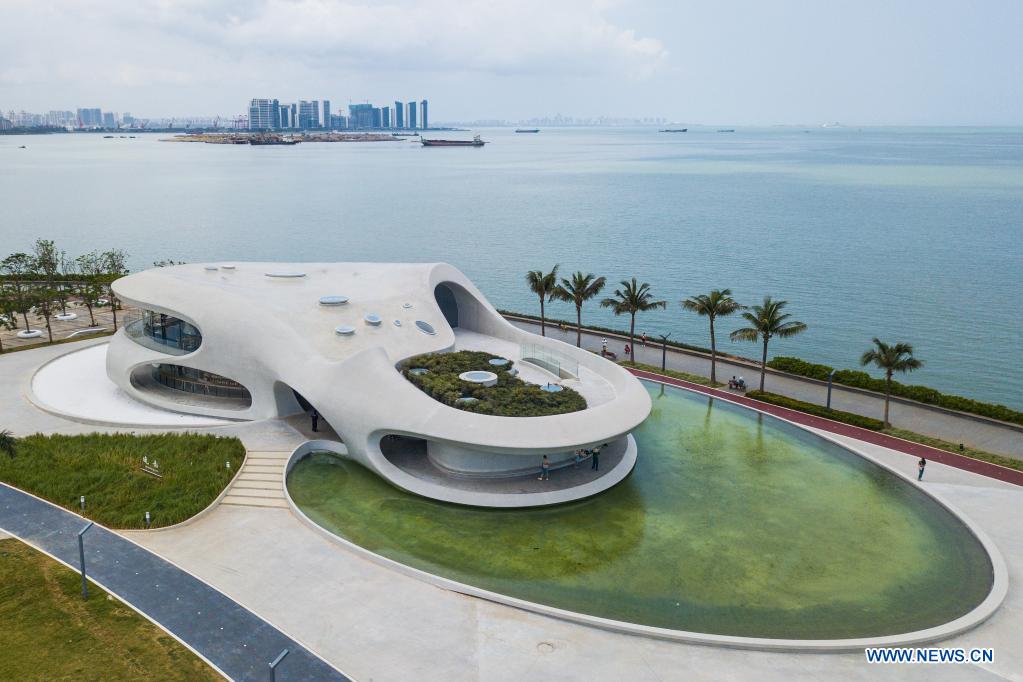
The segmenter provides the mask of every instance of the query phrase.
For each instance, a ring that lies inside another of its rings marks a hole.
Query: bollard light
[[[231,466],[230,461],[226,461],[225,464],[225,468],[228,470],[230,470]]]
[[[151,521],[150,512],[146,510],[145,515],[145,527],[148,529],[150,526]]]
[[[85,511],[86,502],[86,498],[83,494],[81,497],[80,495],[80,507],[83,512]]]

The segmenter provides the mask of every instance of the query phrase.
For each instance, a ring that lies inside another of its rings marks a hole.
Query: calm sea
[[[27,249],[35,237],[53,238],[70,253],[115,247],[129,251],[133,268],[147,267],[154,260],[331,260],[448,261],[466,272],[498,307],[537,313],[537,304],[523,282],[525,271],[559,264],[565,273],[579,269],[607,276],[611,282],[636,275],[669,303],[667,310],[641,315],[639,330],[706,346],[705,321],[680,310],[681,297],[729,286],[740,301],[753,304],[766,294],[787,299],[794,317],[807,323],[810,331],[792,340],[771,342],[771,352],[852,368],[873,337],[913,343],[927,366],[911,380],[970,396],[1023,408],[1023,129],[777,129],[719,133],[709,128],[673,135],[649,129],[546,129],[535,135],[485,129],[486,148],[423,149],[416,143],[301,144],[295,147],[226,146],[160,142],[158,134],[113,140],[90,134],[0,138],[0,253]],[[593,304],[584,320],[605,325],[627,326]],[[720,333],[723,349],[757,356],[755,346],[731,343]],[[571,308],[555,303],[552,313],[570,318]],[[724,333],[739,325],[738,319],[718,325]]]

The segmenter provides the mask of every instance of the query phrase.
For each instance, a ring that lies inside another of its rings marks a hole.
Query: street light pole
[[[662,341],[662,372],[666,370],[666,345],[667,341],[670,336],[670,332],[669,334],[662,334],[658,336]]]
[[[93,525],[93,521],[91,521],[77,533],[80,556],[80,570],[82,582],[82,592],[83,600],[88,600],[86,569],[84,551],[84,543],[83,536]]]
[[[289,649],[285,648],[269,665],[270,675],[270,682],[275,682],[276,678],[275,674],[276,668],[283,660],[289,653]]]
[[[828,377],[827,397],[826,404],[826,408],[830,410],[831,406],[832,388],[833,378],[837,370],[832,369]]]

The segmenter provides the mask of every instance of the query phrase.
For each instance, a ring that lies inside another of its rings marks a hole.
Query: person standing
[[[545,454],[542,459],[541,466],[541,473],[538,480],[550,480],[550,462],[548,456]]]
[[[606,337],[602,339],[602,356],[606,356],[607,354],[607,349],[608,341]]]
[[[595,470],[599,471],[599,457],[602,445],[601,447],[597,447],[592,450],[591,463],[591,470]]]
[[[318,412],[314,409],[311,415],[311,423],[313,432],[318,432],[318,423],[319,417]]]
[[[647,340],[648,338],[646,333],[644,332],[642,335],[642,342],[644,346],[647,346]]]
[[[918,464],[918,481],[922,480],[927,462],[925,458],[921,458]]]

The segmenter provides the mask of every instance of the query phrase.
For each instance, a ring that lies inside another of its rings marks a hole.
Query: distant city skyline
[[[523,0],[510,12],[506,4],[478,0],[468,9],[457,0],[397,0],[373,6],[354,0],[220,0],[210,3],[140,0],[126,5],[106,0],[42,0],[34,3],[8,3],[0,29],[0,108],[42,112],[105,103],[104,111],[134,111],[149,117],[235,116],[254,93],[273,93],[282,101],[299,101],[307,93],[335,93],[332,102],[388,102],[395,92],[427,92],[444,107],[430,115],[437,120],[524,120],[563,115],[580,118],[643,118],[743,125],[808,124],[838,121],[851,125],[1023,125],[1023,51],[1018,47],[1023,2],[991,0],[977,6],[950,0],[862,0],[856,4],[737,0],[726,3],[567,0],[554,4]],[[54,45],[74,46],[73,54]]]

